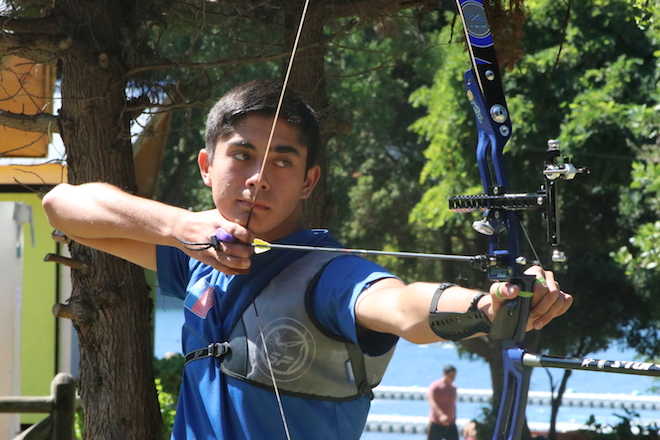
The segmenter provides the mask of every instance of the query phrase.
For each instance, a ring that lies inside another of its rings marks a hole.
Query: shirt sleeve
[[[368,260],[354,256],[341,256],[332,260],[325,268],[320,276],[313,294],[312,313],[322,329],[331,334],[358,344],[364,352],[372,356],[377,356],[385,353],[398,341],[398,337],[394,335],[372,331],[358,325],[355,313],[355,305],[362,292],[376,281],[386,278],[396,277],[380,266]]]
[[[191,258],[175,247],[163,246],[158,245],[157,248],[157,272],[159,289],[162,294],[182,299],[185,299],[187,286],[190,280],[190,270]]]

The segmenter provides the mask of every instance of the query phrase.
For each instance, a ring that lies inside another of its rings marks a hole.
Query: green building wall
[[[45,396],[50,394],[50,383],[56,373],[57,365],[57,332],[56,319],[50,311],[57,300],[57,267],[55,263],[42,261],[45,255],[56,252],[57,245],[51,238],[52,227],[48,223],[41,206],[41,200],[36,193],[0,193],[0,202],[20,202],[31,206],[34,229],[34,243],[29,224],[22,227],[23,241],[23,267],[21,297],[20,342],[20,363],[21,369],[20,388],[22,396]],[[35,414],[21,416],[21,423],[34,423],[42,419],[43,415]],[[5,233],[14,233],[14,231],[5,231]]]

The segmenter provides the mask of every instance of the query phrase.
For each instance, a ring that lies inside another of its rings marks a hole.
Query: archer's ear
[[[320,166],[317,165],[310,168],[306,171],[306,175],[304,184],[302,188],[301,195],[301,199],[308,199],[311,195],[320,178],[321,173]]]
[[[201,149],[198,154],[197,160],[201,176],[203,181],[206,186],[211,187],[212,181],[210,173],[211,161],[211,157],[206,149]]]

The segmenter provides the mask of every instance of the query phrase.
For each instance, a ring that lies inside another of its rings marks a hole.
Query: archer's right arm
[[[156,244],[177,247],[192,257],[227,273],[233,273],[249,267],[249,256],[251,251],[247,246],[226,244],[220,254],[211,248],[203,251],[192,251],[183,246],[180,240],[192,242],[207,242],[216,229],[221,227],[240,239],[249,242],[251,236],[247,230],[222,218],[217,210],[193,212],[129,194],[111,185],[103,183],[90,183],[79,185],[59,184],[43,198],[43,206],[51,224],[77,242],[109,253],[149,269],[156,270]]]

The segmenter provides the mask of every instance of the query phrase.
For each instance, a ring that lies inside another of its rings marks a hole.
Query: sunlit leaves
[[[424,106],[428,113],[409,127],[429,143],[424,153],[426,160],[419,182],[432,184],[411,214],[410,221],[435,229],[443,226],[451,216],[446,202],[449,196],[469,191],[474,193],[478,190],[473,186],[476,182],[474,170],[474,149],[475,135],[470,108],[462,88],[463,74],[468,64],[463,44],[439,46],[442,57],[431,87],[422,87],[410,96],[413,106]],[[437,41],[447,41],[450,31],[449,26],[434,36]]]
[[[567,3],[548,0],[526,0],[527,20],[524,39],[525,55],[512,70],[504,73],[504,86],[513,125],[513,135],[506,149],[511,187],[523,193],[538,187],[547,139],[560,138],[564,152],[572,156],[576,165],[591,167],[592,174],[560,185],[562,194],[562,243],[570,259],[565,273],[561,273],[562,285],[579,293],[580,299],[559,328],[552,324],[546,331],[564,337],[546,339],[557,351],[598,349],[608,345],[610,338],[622,338],[632,328],[653,332],[652,308],[643,305],[645,294],[652,285],[649,277],[635,279],[634,270],[657,270],[654,261],[658,239],[655,228],[658,212],[649,208],[654,202],[649,193],[635,188],[637,177],[635,161],[645,163],[646,179],[659,173],[657,167],[649,170],[658,157],[643,152],[658,148],[658,63],[653,54],[659,49],[651,3],[603,0]],[[424,224],[444,232],[459,223],[466,225],[470,219],[448,214],[443,207],[447,196],[477,190],[474,169],[474,129],[471,112],[463,93],[461,59],[468,59],[464,51],[446,48],[432,85],[421,89],[412,97],[414,103],[428,108],[428,114],[411,126],[429,145],[425,153],[427,160],[420,181],[431,185],[411,215],[412,224]],[[534,240],[542,241],[544,227],[538,214],[531,212],[524,216]],[[616,308],[629,314],[603,327],[602,323]],[[581,316],[589,310],[595,322],[576,321],[574,316]],[[548,249],[540,248],[541,259],[547,259]],[[470,235],[462,235],[463,240],[471,240]],[[565,337],[568,331],[575,339]]]
[[[660,282],[660,219],[660,167],[660,162],[649,161],[645,162],[634,162],[632,169],[632,182],[628,191],[623,193],[620,205],[622,211],[630,214],[635,224],[639,224],[627,245],[621,247],[612,255],[616,262],[625,268],[626,274],[640,290],[650,295],[648,289]]]

